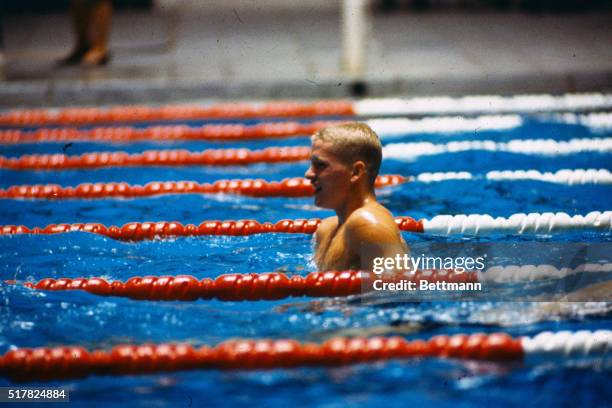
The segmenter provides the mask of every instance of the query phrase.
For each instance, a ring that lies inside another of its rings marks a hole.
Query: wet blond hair
[[[311,138],[312,142],[318,140],[332,144],[332,153],[345,163],[350,165],[357,161],[362,160],[365,164],[370,186],[374,186],[375,181],[379,171],[382,159],[382,147],[378,136],[367,124],[356,122],[351,122],[342,124],[330,126],[322,129],[314,133]]]

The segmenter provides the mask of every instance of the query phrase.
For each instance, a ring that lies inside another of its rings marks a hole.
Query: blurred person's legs
[[[108,46],[112,15],[112,0],[85,0],[92,5],[89,10],[89,22],[91,23],[89,28],[90,48],[83,57],[82,63],[86,65],[99,65],[108,62],[109,54]]]
[[[108,43],[110,31],[112,15],[112,0],[71,0],[71,15],[75,39],[75,44],[71,53],[66,57],[58,62],[63,65],[70,65],[79,64],[89,66],[93,66],[105,64],[108,60],[109,56]]]
[[[5,65],[6,63],[4,51],[3,29],[3,11],[1,7],[0,8],[0,80],[3,80],[5,76]]]

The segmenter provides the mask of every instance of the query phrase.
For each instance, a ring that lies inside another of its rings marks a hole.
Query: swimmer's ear
[[[352,183],[357,181],[361,178],[366,176],[366,171],[367,169],[365,163],[362,161],[357,161],[353,164],[351,178]]]

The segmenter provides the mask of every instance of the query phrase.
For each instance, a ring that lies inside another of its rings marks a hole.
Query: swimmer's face
[[[325,208],[334,209],[338,209],[342,207],[350,190],[351,182],[351,167],[339,159],[332,151],[332,143],[319,140],[315,140],[312,145],[310,162],[310,166],[305,175],[306,178],[310,180],[315,190],[315,205]]]

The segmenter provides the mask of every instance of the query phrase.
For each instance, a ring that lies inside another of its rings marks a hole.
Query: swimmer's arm
[[[329,217],[322,220],[317,229],[314,235],[314,242],[315,252],[319,247],[324,237],[330,234],[334,226],[337,222],[337,217]]]
[[[325,269],[325,266],[322,261],[321,246],[322,242],[330,235],[337,224],[337,217],[329,217],[323,220],[322,220],[315,232],[313,239],[314,241],[314,247],[313,260],[319,270]]]

